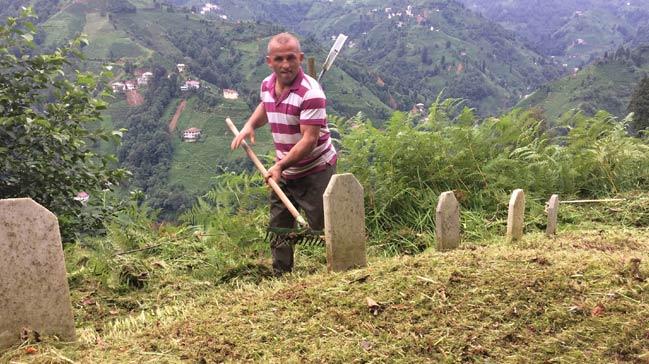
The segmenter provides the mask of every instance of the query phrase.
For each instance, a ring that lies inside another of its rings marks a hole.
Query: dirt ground
[[[177,109],[168,126],[169,132],[173,132],[175,129],[177,125],[177,123],[186,105],[186,100],[182,100],[178,106]]]
[[[126,90],[126,95],[127,103],[131,106],[137,106],[141,105],[144,101],[144,99],[142,95],[136,90],[128,90],[127,92]]]

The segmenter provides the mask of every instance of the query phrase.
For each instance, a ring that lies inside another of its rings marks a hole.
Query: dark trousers
[[[328,165],[325,170],[296,179],[292,180],[282,180],[278,183],[282,190],[291,201],[296,208],[303,210],[306,219],[311,229],[316,230],[324,230],[323,195],[330,180],[336,169],[334,165]],[[270,227],[283,228],[295,228],[296,222],[294,218],[276,194],[272,192],[270,198]],[[292,271],[294,263],[294,258],[293,245],[288,244],[271,244],[271,250],[273,258],[273,269],[276,274],[280,274]]]

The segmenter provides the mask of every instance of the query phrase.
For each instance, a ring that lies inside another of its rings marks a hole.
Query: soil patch
[[[144,99],[142,95],[136,90],[128,90],[126,91],[126,95],[127,103],[131,106],[137,106],[141,105],[144,101]]]
[[[186,100],[182,100],[178,106],[175,113],[172,118],[168,126],[169,132],[173,132],[176,128],[179,119],[186,105]]]

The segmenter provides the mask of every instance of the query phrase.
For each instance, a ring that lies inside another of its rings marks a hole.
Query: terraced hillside
[[[565,71],[560,65],[530,49],[521,42],[516,34],[468,10],[460,2],[431,0],[385,2],[376,0],[355,1],[351,2],[338,0],[306,2],[286,0],[273,2],[241,1],[219,1],[220,8],[215,14],[241,19],[270,20],[287,26],[301,34],[309,34],[322,42],[332,42],[330,38],[341,32],[350,36],[348,47],[345,51],[354,61],[371,71],[373,77],[365,82],[370,84],[383,101],[394,107],[409,110],[416,102],[431,103],[443,89],[446,96],[462,97],[482,115],[494,114],[511,106],[523,95]],[[180,6],[196,6],[198,1],[175,1]],[[353,70],[342,64],[343,69],[356,77]]]
[[[620,50],[574,74],[541,87],[517,105],[522,108],[537,107],[541,109],[549,120],[555,120],[562,114],[572,109],[578,109],[590,114],[603,109],[620,118],[627,116],[627,109],[631,95],[636,86],[645,74],[649,73],[649,46],[643,46],[633,49]]]
[[[541,2],[530,0],[515,1],[499,0],[486,2],[474,0],[461,0],[470,9],[482,13],[488,18],[515,32],[541,53],[548,56],[553,55],[570,68],[582,66],[601,56],[607,51],[635,42],[638,38],[644,38],[649,24],[649,3],[645,1],[607,0],[552,0]]]

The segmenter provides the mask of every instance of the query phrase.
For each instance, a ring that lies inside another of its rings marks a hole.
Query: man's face
[[[276,42],[271,43],[270,50],[266,58],[267,64],[276,75],[278,82],[285,86],[291,85],[297,76],[300,65],[304,58],[304,54],[298,50],[296,42],[290,41],[285,44],[280,44]]]

